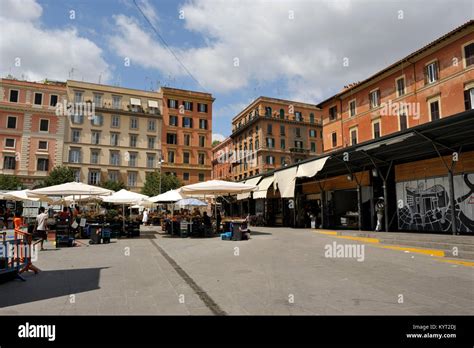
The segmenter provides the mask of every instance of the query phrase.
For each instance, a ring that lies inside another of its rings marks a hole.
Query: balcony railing
[[[300,153],[307,154],[311,151],[309,149],[294,147],[293,147],[289,149],[290,152],[295,153]]]

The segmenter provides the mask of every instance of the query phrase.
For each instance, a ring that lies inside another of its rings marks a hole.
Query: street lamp
[[[164,159],[160,156],[159,163],[158,161],[159,171],[159,194],[161,194],[162,180],[162,172],[161,167],[162,169],[162,163],[164,163]]]

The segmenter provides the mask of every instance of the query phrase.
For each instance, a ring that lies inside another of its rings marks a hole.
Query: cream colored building
[[[130,190],[140,191],[144,184],[146,173],[158,170],[161,157],[162,111],[162,97],[160,93],[147,91],[68,80],[67,85],[68,100],[76,108],[66,123],[63,157],[66,165],[75,171],[77,181],[97,185],[108,180],[123,182]],[[94,106],[94,116],[76,107],[79,105]]]

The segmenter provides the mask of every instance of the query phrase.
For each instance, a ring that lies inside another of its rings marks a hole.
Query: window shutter
[[[465,90],[464,92],[464,96],[465,110],[469,110],[473,107],[471,105],[470,94],[470,90]]]
[[[170,108],[171,103],[169,98],[167,101],[168,108]]]
[[[429,65],[425,66],[424,71],[424,76],[425,84],[428,84],[428,66]]]
[[[437,60],[434,64],[435,64],[435,80],[438,80],[439,76],[439,64]]]

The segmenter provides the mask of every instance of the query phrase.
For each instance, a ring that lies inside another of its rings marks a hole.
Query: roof
[[[377,77],[393,69],[428,50],[446,40],[456,34],[474,25],[474,20],[471,20],[454,29],[446,34],[431,42],[416,51],[401,59],[387,67],[364,80],[360,82],[350,84],[349,83],[350,87],[345,89],[338,93],[317,104],[318,107],[320,107],[327,102],[340,96],[350,91],[359,86],[366,84]]]

